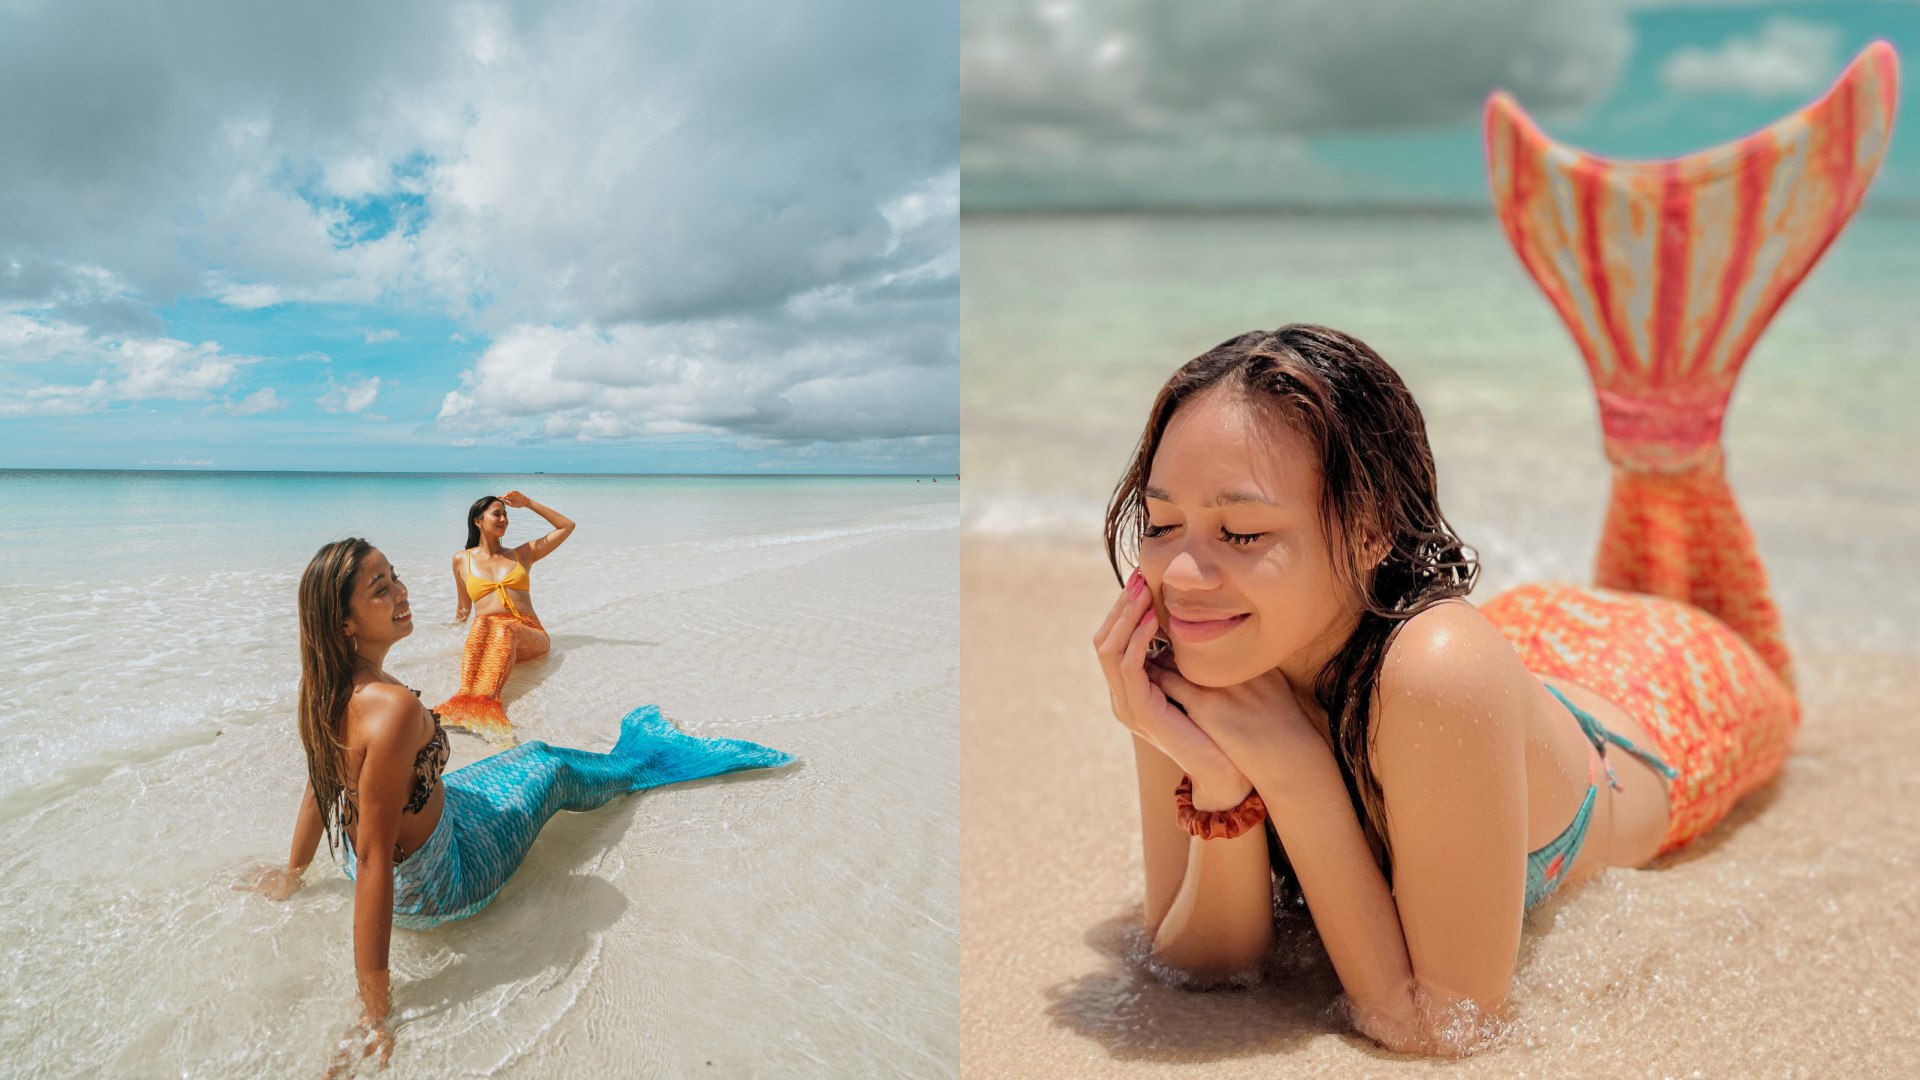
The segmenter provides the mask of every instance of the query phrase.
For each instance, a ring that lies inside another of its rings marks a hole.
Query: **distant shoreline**
[[[962,199],[961,220],[1010,219],[1048,217],[1181,217],[1224,218],[1245,217],[1404,218],[1427,217],[1493,219],[1491,202],[1361,203],[1186,204],[1182,203],[1068,202],[1002,203],[990,200],[969,204]],[[1858,218],[1920,218],[1920,200],[1888,199],[1868,202],[1859,210]]]

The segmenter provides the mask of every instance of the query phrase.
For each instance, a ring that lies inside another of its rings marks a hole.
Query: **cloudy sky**
[[[279,4],[218,0],[139,5],[86,0],[0,2],[0,417],[0,467],[181,467],[382,470],[781,472],[953,471],[958,460],[958,16],[955,2],[696,0]]]
[[[1890,39],[1910,61],[1920,60],[1920,2],[1753,3],[1742,0],[1211,0],[1203,4],[1140,0],[967,0],[963,6],[962,157],[967,209],[1044,207],[1486,203],[1479,109],[1491,88],[1507,87],[1554,137],[1616,157],[1666,157],[1740,137],[1819,95],[1856,51],[1877,36]],[[1920,204],[1920,141],[1897,134],[1869,205]],[[1915,77],[1904,79],[1902,128],[1913,121]]]

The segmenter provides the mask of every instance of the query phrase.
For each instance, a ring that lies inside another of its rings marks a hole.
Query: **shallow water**
[[[662,789],[551,823],[500,896],[479,916],[426,933],[394,932],[398,1075],[760,1075],[857,1070],[885,1060],[907,1076],[952,1076],[957,1055],[957,487],[903,479],[764,480],[518,477],[509,480],[576,519],[580,531],[533,572],[535,597],[556,651],[516,671],[505,699],[522,737],[604,751],[628,708],[651,701],[691,733],[751,738],[797,754],[798,765]],[[311,550],[340,535],[366,534],[393,559],[412,589],[417,631],[392,652],[387,669],[437,701],[455,689],[464,627],[454,624],[449,561],[467,503],[508,478],[0,474],[0,494],[16,512],[3,537],[13,568],[3,597],[22,632],[0,646],[0,909],[0,964],[15,975],[0,994],[1,1074],[317,1075],[354,1010],[350,885],[323,850],[294,899],[277,905],[229,887],[251,864],[284,859],[305,765],[293,726],[295,579]],[[453,733],[456,766],[489,752],[480,740]],[[510,544],[537,536],[533,514],[515,510]]]
[[[1152,1076],[1176,1064],[1209,1076],[1902,1076],[1920,1073],[1920,1002],[1910,988],[1920,952],[1920,869],[1911,839],[1920,828],[1920,737],[1911,720],[1912,687],[1920,677],[1920,626],[1911,618],[1920,546],[1920,367],[1910,362],[1911,297],[1920,280],[1920,220],[1861,217],[1839,241],[1759,342],[1729,413],[1726,442],[1734,486],[1771,573],[1802,683],[1806,725],[1781,779],[1740,805],[1727,823],[1654,871],[1608,871],[1531,912],[1513,984],[1514,1025],[1492,1048],[1458,1063],[1390,1056],[1354,1033],[1335,1010],[1338,984],[1309,933],[1289,938],[1260,986],[1200,994],[1164,984],[1140,961],[1137,803],[1129,744],[1111,716],[1087,639],[1115,595],[1099,541],[1102,510],[1161,382],[1183,361],[1244,330],[1316,321],[1358,334],[1397,367],[1424,408],[1449,518],[1483,557],[1478,599],[1531,579],[1588,580],[1609,484],[1587,382],[1570,340],[1488,217],[1354,216],[985,217],[963,223],[969,285],[963,295],[964,405],[963,634],[963,1060],[967,1076]],[[1009,762],[1046,783],[1009,783]]]
[[[973,536],[1098,538],[1104,503],[1125,466],[1156,389],[1179,364],[1242,331],[1315,321],[1357,334],[1396,367],[1424,410],[1449,518],[1484,557],[1481,596],[1537,578],[1586,580],[1609,482],[1587,380],[1568,333],[1522,269],[1491,217],[1466,214],[974,217],[962,224],[969,279],[963,298],[965,530]],[[1787,303],[1751,355],[1727,416],[1726,444],[1732,479],[1769,567],[1795,644],[1920,650],[1920,625],[1884,602],[1887,595],[1920,596],[1920,564],[1902,554],[1920,548],[1920,365],[1911,362],[1912,296],[1920,284],[1920,218],[1864,216],[1856,220]]]

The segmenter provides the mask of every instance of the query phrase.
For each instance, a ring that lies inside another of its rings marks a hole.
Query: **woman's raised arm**
[[[1215,978],[1244,970],[1263,957],[1272,935],[1270,872],[1263,832],[1257,828],[1232,839],[1199,840],[1178,824],[1174,793],[1183,775],[1192,778],[1194,806],[1202,810],[1230,809],[1251,791],[1247,779],[1148,677],[1146,654],[1157,627],[1146,585],[1136,573],[1096,633],[1094,645],[1108,683],[1113,713],[1134,736],[1146,870],[1146,926],[1154,936],[1154,956],[1169,966]]]
[[[1330,745],[1308,722],[1275,724],[1271,709],[1249,709],[1247,690],[1209,691],[1170,686],[1172,694],[1192,694],[1196,719],[1261,791],[1360,1029],[1392,1050],[1455,1055],[1473,1049],[1504,1009],[1521,931],[1525,866],[1524,693],[1515,693],[1511,679],[1531,680],[1497,632],[1466,605],[1442,605],[1418,617],[1397,638],[1380,675],[1372,766],[1384,792],[1394,877],[1391,889],[1372,853]]]
[[[575,529],[575,522],[546,506],[531,499],[515,489],[502,496],[502,502],[511,507],[532,509],[551,525],[552,529],[547,535],[521,545],[519,551],[521,560],[529,565],[548,555],[569,537]]]

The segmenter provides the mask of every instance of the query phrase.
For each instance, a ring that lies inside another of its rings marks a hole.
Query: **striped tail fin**
[[[1524,265],[1568,326],[1589,370],[1598,397],[1606,454],[1615,464],[1640,472],[1681,472],[1715,455],[1726,407],[1742,364],[1773,316],[1857,210],[1889,144],[1896,110],[1898,62],[1892,45],[1876,40],[1855,57],[1829,90],[1815,102],[1744,139],[1663,162],[1612,160],[1553,142],[1504,91],[1492,94],[1485,107],[1484,135],[1495,212]]]

